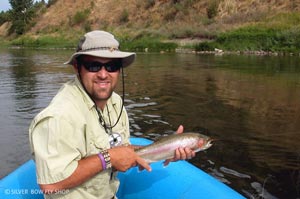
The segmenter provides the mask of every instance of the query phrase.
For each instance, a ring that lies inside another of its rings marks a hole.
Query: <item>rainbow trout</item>
[[[183,147],[188,147],[195,151],[196,152],[205,150],[212,146],[212,142],[213,140],[207,136],[197,133],[183,133],[179,134],[175,134],[160,138],[160,139],[151,144],[141,148],[137,149],[136,152],[139,156],[143,158],[146,162],[150,163],[168,159],[174,157],[175,151],[176,149],[180,147],[185,148]],[[199,147],[198,142],[203,139],[203,145]]]

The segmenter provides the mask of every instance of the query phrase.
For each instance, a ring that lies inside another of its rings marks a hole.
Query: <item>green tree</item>
[[[31,20],[34,16],[34,1],[32,0],[9,0],[9,2],[12,8],[10,11],[11,18],[12,22],[12,25],[9,32],[12,33],[14,32],[20,35],[24,33],[29,26]]]
[[[4,23],[10,20],[9,16],[9,12],[7,10],[6,12],[2,11],[0,13],[0,26]]]

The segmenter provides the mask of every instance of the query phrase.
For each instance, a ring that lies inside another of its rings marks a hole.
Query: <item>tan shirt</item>
[[[85,92],[79,80],[76,77],[75,80],[68,82],[59,90],[58,94],[54,97],[49,106],[37,115],[32,122],[29,129],[29,137],[32,152],[35,158],[37,173],[38,184],[52,184],[63,180],[67,178],[74,172],[77,167],[79,160],[88,156],[99,153],[101,150],[110,148],[109,141],[109,137],[102,126],[99,123],[98,116],[93,102]],[[111,198],[116,194],[119,185],[119,181],[115,177],[115,173],[111,179],[111,168],[99,173],[91,179],[79,186],[62,192],[57,194],[45,195],[46,198],[74,198],[78,199],[82,198],[87,199],[102,198],[106,199]],[[120,96],[115,93],[113,93],[107,104],[108,111],[106,108],[101,112],[107,124],[109,124],[109,117],[112,125],[116,122],[120,112],[122,104],[122,100]],[[129,123],[127,113],[123,106],[123,112],[118,123],[112,130],[118,133],[122,136],[123,144],[129,144]]]

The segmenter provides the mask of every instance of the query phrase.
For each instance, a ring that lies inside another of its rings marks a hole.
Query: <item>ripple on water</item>
[[[251,176],[250,175],[244,174],[236,171],[232,169],[227,168],[223,166],[219,168],[221,169],[220,170],[225,173],[228,174],[241,178],[249,178],[250,180]]]
[[[275,196],[269,193],[261,183],[257,182],[253,182],[252,181],[251,186],[256,192],[257,193],[251,193],[248,191],[243,189],[242,191],[246,196],[250,198],[254,198],[255,199],[255,198],[270,199],[280,199]]]
[[[151,106],[157,105],[157,103],[155,102],[151,102],[147,103],[135,103],[127,105],[126,108],[128,109],[141,108]]]

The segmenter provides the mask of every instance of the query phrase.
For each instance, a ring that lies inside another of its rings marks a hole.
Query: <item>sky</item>
[[[9,1],[10,0],[0,0],[0,13],[2,11],[6,11],[10,9],[11,9],[11,7]],[[41,0],[34,0],[34,2],[39,1]],[[47,2],[49,1],[44,1]]]
[[[6,11],[10,9],[11,7],[9,3],[9,0],[0,0],[0,13],[2,11]]]

